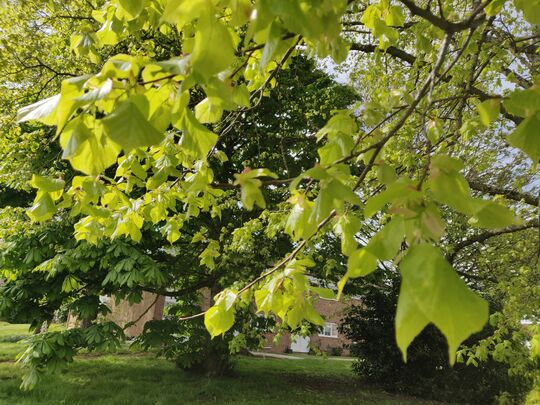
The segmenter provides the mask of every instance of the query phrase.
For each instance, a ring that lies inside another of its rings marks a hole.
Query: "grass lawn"
[[[211,378],[191,375],[178,370],[168,361],[156,358],[152,355],[139,353],[92,356],[80,356],[75,362],[56,373],[46,375],[32,392],[19,392],[21,369],[11,361],[6,361],[6,353],[11,354],[22,347],[22,343],[6,343],[1,340],[7,336],[24,334],[24,328],[0,323],[0,404],[71,404],[97,404],[101,405],[126,404],[267,404],[427,404],[431,402],[390,395],[359,383],[350,370],[350,362],[318,358],[305,358],[297,360],[245,357],[238,358],[234,376]]]

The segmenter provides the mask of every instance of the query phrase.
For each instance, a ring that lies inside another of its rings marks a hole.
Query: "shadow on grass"
[[[211,378],[189,374],[177,369],[170,362],[147,355],[106,355],[99,357],[80,357],[75,363],[45,377],[32,392],[21,392],[18,388],[22,371],[14,364],[0,364],[0,404],[104,404],[261,404],[265,405],[282,404],[404,404],[427,403],[408,398],[393,397],[382,392],[361,386],[351,372],[348,365],[337,362],[304,359],[293,362],[288,360],[248,358],[239,358],[233,376]]]

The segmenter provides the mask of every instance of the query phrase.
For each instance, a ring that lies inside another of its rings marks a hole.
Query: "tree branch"
[[[491,195],[502,195],[511,200],[519,202],[524,202],[528,204],[536,207],[539,203],[539,198],[534,196],[529,193],[520,192],[515,190],[496,187],[485,184],[477,180],[471,179],[467,179],[469,184],[472,189]]]
[[[522,225],[518,225],[505,228],[497,230],[489,231],[473,236],[470,238],[462,241],[455,245],[452,253],[448,257],[448,261],[452,263],[459,252],[463,249],[467,247],[476,243],[481,243],[493,237],[498,236],[504,234],[512,233],[524,230],[538,227],[539,223],[538,219],[534,219]]]
[[[393,46],[391,46],[385,50],[387,51],[380,50],[381,52],[386,53],[404,61],[412,65],[416,61],[416,57],[400,49]],[[350,50],[363,52],[368,53],[374,53],[378,49],[376,45],[371,44],[367,44],[353,43],[350,48]]]
[[[432,13],[430,10],[422,8],[416,5],[414,1],[410,0],[400,0],[409,10],[414,15],[421,17],[447,33],[453,33],[476,27],[483,22],[485,16],[481,13],[486,4],[482,4],[474,10],[470,17],[460,22],[452,22],[447,20]]]

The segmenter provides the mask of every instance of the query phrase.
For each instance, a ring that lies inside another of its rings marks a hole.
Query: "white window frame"
[[[337,324],[332,322],[325,322],[325,324],[323,328],[319,333],[318,335],[321,337],[336,338],[338,338],[338,335]]]

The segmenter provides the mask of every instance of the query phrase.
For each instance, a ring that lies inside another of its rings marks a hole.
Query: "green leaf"
[[[33,174],[31,179],[30,184],[33,188],[50,193],[58,191],[63,190],[65,183],[62,179],[53,179]]]
[[[223,113],[223,109],[216,103],[214,103],[207,97],[195,106],[195,115],[198,120],[202,123],[215,123],[219,121]]]
[[[218,139],[217,135],[212,132],[198,121],[190,110],[186,109],[179,123],[176,124],[183,133],[179,144],[198,159],[204,160],[210,151],[215,145]]]
[[[532,159],[534,163],[538,163],[540,156],[540,113],[536,113],[535,115],[527,118],[509,135],[507,139],[510,145],[520,149],[528,155]]]
[[[312,288],[310,289],[322,298],[327,299],[335,299],[335,294],[333,290],[326,288],[314,287],[310,287]]]
[[[122,8],[127,14],[129,18],[130,19],[134,19],[140,14],[143,9],[145,5],[146,1],[142,0],[119,0],[119,3]]]
[[[328,142],[317,150],[320,158],[320,165],[325,166],[330,166],[335,162],[349,155],[351,151],[354,146],[354,142],[352,137],[350,134],[338,133],[328,137]]]
[[[347,272],[347,276],[350,278],[356,278],[365,276],[371,273],[376,270],[377,266],[377,257],[371,253],[365,248],[360,248],[352,253],[348,259]]]
[[[234,185],[240,185],[241,189],[241,197],[242,203],[247,210],[252,210],[255,203],[262,208],[266,208],[266,203],[263,195],[260,189],[262,182],[256,178],[261,176],[277,178],[277,175],[273,173],[269,170],[264,168],[258,169],[247,169],[242,173],[234,175],[235,179]]]
[[[348,256],[356,249],[358,244],[355,238],[355,234],[360,230],[361,223],[359,218],[352,214],[347,214],[339,217],[337,224],[336,222],[335,230],[341,237],[341,250],[344,255]]]
[[[338,289],[337,298],[335,299],[339,300],[341,296],[343,290],[346,284],[349,279],[349,275],[346,273],[340,280],[337,285]]]
[[[398,27],[402,27],[404,26],[405,18],[402,7],[396,6],[392,6],[390,7],[389,7],[385,16],[385,23],[389,26]]]
[[[315,233],[317,229],[317,224],[313,219],[311,215],[314,206],[313,202],[308,200],[304,194],[294,191],[292,196],[289,200],[290,203],[294,204],[288,217],[285,228],[285,232],[295,241],[303,239],[307,239]]]
[[[61,86],[61,96],[56,113],[57,123],[56,121],[57,129],[57,135],[62,130],[75,111],[85,103],[79,99],[83,94],[83,86],[91,76],[89,75],[84,75],[63,80]]]
[[[96,175],[101,173],[106,169],[116,163],[118,154],[120,153],[121,147],[104,135],[101,123],[89,115],[81,115],[69,122],[62,133],[60,139],[60,143],[64,151],[62,157],[69,160],[74,169],[90,175]]]
[[[178,24],[182,26],[200,17],[203,12],[212,7],[212,6],[208,0],[168,0],[164,9],[161,20],[164,22],[168,22],[174,24]]]
[[[62,292],[70,292],[76,290],[81,287],[81,285],[79,281],[76,277],[72,275],[68,275],[64,280],[62,286]]]
[[[147,98],[141,95],[136,95],[118,104],[111,114],[101,120],[107,136],[126,151],[140,147],[157,145],[163,140],[164,134],[156,130],[148,121],[147,116],[149,109],[149,104]]]
[[[239,296],[234,291],[228,290],[224,290],[220,293],[219,293],[215,300],[216,301],[216,305],[223,305],[223,306],[227,311],[233,308],[233,306]]]
[[[109,77],[98,87],[88,92],[83,95],[76,98],[76,100],[81,102],[88,103],[95,102],[103,99],[107,97],[113,88],[113,82]]]
[[[463,166],[461,161],[445,155],[437,155],[432,158],[430,167],[429,184],[434,197],[437,201],[468,215],[473,215],[476,210],[475,202],[471,195],[469,184],[460,172]]]
[[[260,71],[262,72],[267,65],[273,58],[281,42],[282,30],[275,20],[271,25],[268,34],[262,53],[260,63]]]
[[[494,16],[499,13],[506,2],[508,0],[494,0],[485,7],[485,12],[488,17]]]
[[[32,207],[27,211],[27,214],[33,222],[43,222],[49,219],[55,214],[56,208],[53,200],[50,194],[46,192],[38,192],[37,196]]]
[[[525,17],[529,22],[533,24],[540,25],[540,0],[513,0],[517,8],[523,11]]]
[[[387,204],[402,200],[414,198],[420,194],[415,188],[414,186],[407,181],[400,181],[398,180],[387,186],[386,190],[379,193],[368,199],[366,202],[364,210],[364,215],[366,219],[370,218]]]
[[[125,54],[117,54],[108,59],[103,66],[100,75],[101,77],[114,78],[134,78],[138,76],[140,68],[139,64],[140,60],[140,57],[133,56]]]
[[[259,290],[256,290],[254,294],[255,298],[255,302],[257,306],[258,312],[262,312],[267,315],[272,310],[273,304],[272,306],[273,295],[268,289],[264,288]]]
[[[346,185],[339,180],[333,178],[333,180],[321,182],[319,193],[315,201],[315,206],[312,215],[312,220],[319,223],[327,217],[333,209],[340,210],[343,208],[345,202],[356,205],[361,205],[361,201],[357,194],[353,191],[352,187]]]
[[[469,221],[470,224],[483,228],[492,229],[503,228],[512,225],[516,225],[521,223],[521,220],[516,216],[512,210],[500,204],[479,199],[476,199],[479,208],[474,215]]]
[[[497,119],[500,113],[500,109],[501,99],[496,98],[494,99],[490,99],[486,100],[478,105],[477,107],[481,121],[487,128],[491,123]]]
[[[511,93],[508,98],[504,102],[504,108],[511,114],[523,117],[530,117],[540,111],[540,89],[537,85],[527,90],[517,90]]]
[[[226,310],[224,306],[220,305],[221,306],[213,306],[207,310],[204,316],[204,323],[211,336],[213,337],[224,334],[226,332],[233,326],[234,322],[234,313],[233,309]]]
[[[351,115],[351,111],[347,110],[341,110],[334,114],[321,130],[318,131],[316,135],[317,141],[319,141],[328,135],[330,139],[332,135],[343,134],[352,135],[356,133],[358,129],[355,118]]]
[[[235,174],[235,184],[240,185],[241,189],[241,200],[244,207],[248,210],[252,210],[255,204],[264,209],[266,207],[266,203],[263,195],[260,189],[261,181],[256,179],[247,179],[242,177],[241,178],[242,174]]]
[[[450,364],[455,362],[455,353],[462,342],[472,334],[480,331],[488,319],[488,304],[468,288],[445,259],[440,250],[428,244],[424,244],[411,247],[400,265],[402,281],[396,316],[396,338],[405,360],[408,346],[420,331],[431,321],[443,333],[448,342]]]
[[[304,318],[305,313],[304,312],[304,307],[300,305],[296,305],[287,312],[286,317],[286,322],[292,330],[293,329],[294,329],[298,327],[298,326]]]
[[[57,94],[57,95],[41,100],[33,104],[24,107],[18,110],[17,115],[17,122],[21,122],[33,120],[37,120],[47,125],[55,125],[57,121],[56,118],[56,110],[60,101],[61,94]]]
[[[383,163],[377,166],[377,177],[381,183],[386,184],[384,185],[389,185],[396,181],[397,180],[397,176],[395,171],[394,168],[387,164]]]
[[[389,222],[370,240],[365,249],[382,261],[391,259],[396,255],[400,248],[405,234],[405,226],[403,218],[399,216],[396,216]]]
[[[234,62],[234,48],[231,36],[228,30],[220,21],[215,19],[210,10],[200,18],[195,36],[194,50],[191,56],[191,61],[195,72],[203,76],[205,80],[229,67]]]

